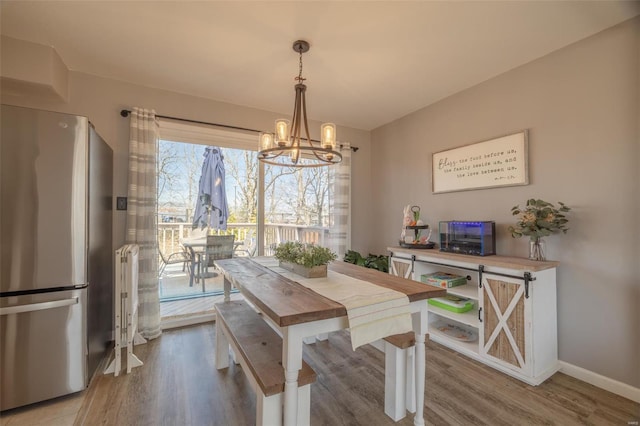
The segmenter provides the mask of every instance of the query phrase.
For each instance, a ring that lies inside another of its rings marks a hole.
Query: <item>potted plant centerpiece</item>
[[[279,264],[283,268],[305,277],[310,278],[327,277],[327,264],[337,258],[337,255],[327,248],[311,244],[305,244],[298,242],[290,241],[280,244],[276,247],[274,257],[279,260]]]
[[[520,216],[516,226],[510,226],[508,229],[514,238],[518,238],[524,236],[530,237],[529,259],[541,261],[545,261],[545,250],[543,238],[559,232],[567,233],[568,229],[565,224],[569,223],[564,214],[571,210],[564,203],[559,202],[560,207],[556,208],[553,204],[539,199],[529,199],[526,204],[526,208],[521,209],[518,204],[511,209],[513,216]]]

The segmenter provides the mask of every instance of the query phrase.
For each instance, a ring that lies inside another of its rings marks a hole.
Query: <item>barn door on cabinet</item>
[[[525,286],[523,280],[486,273],[482,277],[482,291],[480,299],[483,323],[480,339],[482,355],[508,368],[530,374],[531,359],[530,340],[531,324],[530,305],[525,295]]]
[[[389,273],[396,276],[403,277],[408,279],[412,279],[413,269],[413,260],[411,259],[393,256],[390,257]]]

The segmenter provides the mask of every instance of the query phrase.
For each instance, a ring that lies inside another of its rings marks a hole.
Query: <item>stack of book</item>
[[[421,282],[438,287],[443,288],[450,288],[466,284],[467,280],[465,277],[457,275],[447,273],[443,272],[436,272],[434,273],[421,275]]]

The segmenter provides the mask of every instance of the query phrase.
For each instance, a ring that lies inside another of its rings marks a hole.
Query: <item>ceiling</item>
[[[260,2],[174,1],[1,1],[1,33],[11,37],[55,47],[69,69],[147,86],[291,115],[294,95],[294,78],[298,72],[298,58],[291,46],[296,39],[307,39],[312,49],[303,56],[309,118],[366,130],[370,130],[639,14],[640,2],[599,1],[467,1],[383,1],[371,2],[333,1]]]

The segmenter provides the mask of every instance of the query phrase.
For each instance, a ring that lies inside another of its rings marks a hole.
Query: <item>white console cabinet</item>
[[[397,247],[388,247],[390,254],[390,273],[419,281],[422,275],[437,272],[446,272],[467,277],[467,285],[450,288],[447,293],[472,299],[475,308],[465,313],[456,313],[428,304],[430,339],[532,385],[540,384],[558,370],[557,347],[556,271],[559,262],[540,262],[527,259],[494,255],[483,257],[440,252],[436,250],[420,250]],[[465,330],[459,337],[444,334],[439,329],[444,327]]]

